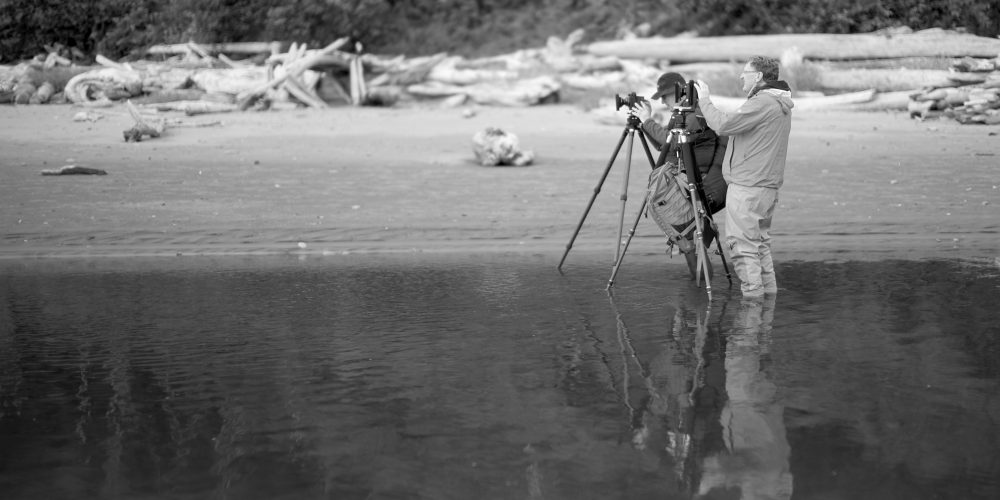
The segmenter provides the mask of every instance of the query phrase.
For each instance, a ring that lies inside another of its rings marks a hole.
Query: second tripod
[[[655,163],[647,140],[638,117],[630,112],[621,136],[607,165],[602,174],[567,246],[558,266],[560,273],[563,264],[579,233],[595,201],[621,150],[622,146],[627,144],[625,167],[620,195],[620,210],[615,260],[617,266],[623,256],[622,242],[626,204],[628,196],[629,177],[633,151],[634,138],[638,136],[651,168],[655,168]],[[618,108],[624,105],[632,106],[644,98],[631,93],[626,100],[616,96],[616,103]]]

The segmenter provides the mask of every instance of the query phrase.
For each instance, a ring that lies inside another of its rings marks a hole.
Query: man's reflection
[[[787,440],[783,419],[783,407],[776,396],[776,386],[767,377],[760,359],[768,357],[775,302],[773,294],[761,298],[741,300],[730,330],[723,332],[725,339],[725,391],[727,398],[720,417],[725,450],[704,456],[698,495],[704,498],[717,496],[724,491],[731,494],[738,490],[742,499],[787,499],[791,497],[792,481],[789,464],[790,448]]]

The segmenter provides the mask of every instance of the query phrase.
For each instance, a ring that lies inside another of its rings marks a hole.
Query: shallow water
[[[951,261],[789,262],[780,264],[781,290],[776,300],[742,301],[717,278],[711,303],[677,262],[642,255],[624,265],[610,297],[605,288],[610,268],[600,257],[575,255],[559,275],[551,255],[409,255],[381,256],[0,261],[0,491],[4,498],[156,498],[507,499],[780,498],[1000,498],[1000,270]]]

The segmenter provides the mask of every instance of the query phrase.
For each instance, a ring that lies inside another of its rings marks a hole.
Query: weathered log
[[[435,55],[416,58],[408,61],[396,60],[378,63],[377,67],[382,68],[383,73],[369,82],[370,86],[393,85],[404,86],[424,82],[432,69],[448,57],[446,53],[440,53]]]
[[[952,72],[941,70],[878,69],[855,69],[829,70],[820,66],[817,72],[818,84],[824,89],[844,91],[854,91],[866,89],[874,89],[881,92],[897,91],[925,87],[938,87],[957,86],[956,82],[951,79]]]
[[[877,94],[872,88],[862,91],[840,94],[809,97],[793,97],[794,106],[792,111],[800,111],[830,109],[841,109],[856,105],[871,102]],[[711,95],[711,99],[713,104],[719,108],[728,111],[735,110],[747,100],[743,98]]]
[[[48,68],[32,63],[16,65],[10,72],[10,76],[15,82],[27,80],[37,87],[41,86],[45,82],[50,82],[57,91],[62,90],[71,79],[78,75],[95,69],[95,67],[81,66],[57,66]]]
[[[41,175],[107,175],[106,170],[72,165],[67,165],[57,169],[45,169],[41,171]]]
[[[950,57],[903,57],[897,58],[856,59],[842,60],[822,60],[823,65],[833,70],[858,69],[900,69],[923,70],[948,70],[953,68],[955,59]]]
[[[75,76],[66,84],[65,91],[67,98],[74,103],[79,104],[94,101],[113,100],[117,98],[139,95],[142,89],[142,78],[137,72],[124,70],[116,68],[103,68],[82,73]]]
[[[323,109],[328,107],[326,103],[310,88],[305,85],[296,77],[288,77],[283,84],[284,88],[293,96],[307,105],[314,108]]]
[[[315,53],[296,60],[292,63],[284,66],[285,70],[283,74],[270,80],[265,84],[248,91],[239,94],[238,99],[241,103],[253,102],[257,100],[266,92],[272,88],[282,84],[288,76],[295,76],[310,68],[316,62],[322,57],[337,50],[348,42],[348,38],[344,37],[332,43],[323,49]]]
[[[132,100],[134,104],[140,105],[171,102],[198,100],[207,93],[201,89],[174,89],[170,90],[160,90],[151,92],[146,95],[134,98]]]
[[[222,113],[235,111],[239,109],[238,105],[234,104],[222,103],[197,100],[199,101],[183,101],[169,102],[150,104],[146,106],[154,109],[158,111],[178,111],[183,112],[189,116],[213,113]]]
[[[274,42],[244,42],[228,43],[206,44],[197,44],[200,48],[209,53],[250,54],[249,55],[267,53],[275,54],[281,52],[282,46],[282,42],[272,41]],[[146,54],[161,55],[180,55],[185,54],[191,51],[190,43],[181,43],[179,44],[154,45],[146,50]]]
[[[434,66],[427,75],[427,80],[431,80],[449,84],[466,85],[481,82],[515,79],[518,76],[517,72],[505,69],[488,69],[460,68],[459,64],[464,60],[460,57],[455,56],[447,58]]]
[[[38,88],[29,80],[17,82],[14,88],[14,104],[29,104],[31,97],[34,95]]]
[[[911,96],[915,91],[913,90],[904,90],[906,91],[882,92],[876,93],[872,100],[866,102],[850,104],[843,109],[860,111],[897,111],[906,110]]]
[[[339,52],[329,53],[318,55],[312,64],[312,67],[322,68],[325,67],[332,67],[345,69],[349,68],[350,62],[350,56]],[[291,61],[289,53],[274,54],[268,58],[265,63],[274,65],[281,64],[286,64]]]
[[[126,106],[130,115],[133,119],[135,123],[130,129],[123,131],[123,135],[126,142],[137,142],[141,141],[143,137],[147,135],[154,138],[159,137],[165,129],[165,122],[159,118],[150,123],[140,112],[131,101],[126,101]]]
[[[560,81],[569,87],[579,89],[609,89],[622,86],[624,84],[626,77],[625,73],[620,71],[607,72],[594,74],[570,73],[564,73],[559,75]]]
[[[227,67],[233,67],[233,65],[226,61],[217,58],[213,56],[204,48],[198,44],[193,41],[189,41],[187,44],[191,52],[195,53],[197,55],[213,64],[218,61],[223,65]]]
[[[221,126],[222,122],[218,120],[204,121],[187,121],[175,118],[166,120],[166,125],[170,128],[197,128]]]
[[[350,91],[352,104],[356,105],[360,105],[366,101],[367,97],[367,86],[364,77],[363,65],[361,61],[360,57],[354,57],[351,62],[350,71]]]
[[[518,80],[511,82],[482,83],[464,86],[452,85],[435,82],[428,82],[424,84],[411,85],[406,89],[410,94],[428,97],[446,97],[463,94],[467,95],[477,103],[487,105],[516,106],[529,106],[552,101],[558,101],[558,97],[561,86],[553,77],[541,76],[535,78]]]
[[[43,82],[29,100],[29,104],[43,104],[49,101],[55,92],[53,84],[49,82]]]
[[[225,93],[237,95],[246,92],[251,92],[259,88],[263,83],[268,81],[267,68],[259,66],[251,66],[238,68],[220,69],[202,69],[191,72],[188,79],[207,93]]]
[[[996,57],[1000,52],[1000,39],[936,30],[927,30],[908,34],[798,34],[696,37],[652,38],[596,42],[585,48],[590,54],[641,59],[664,59],[675,62],[744,61],[755,54],[779,58],[790,48],[797,48],[805,59],[840,60],[915,57]]]

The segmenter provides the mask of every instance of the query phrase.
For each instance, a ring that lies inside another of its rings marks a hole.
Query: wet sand
[[[625,128],[602,123],[575,106],[561,105],[528,108],[480,108],[467,119],[462,110],[425,108],[298,110],[178,117],[190,123],[222,121],[218,127],[170,128],[163,137],[126,144],[121,133],[132,125],[124,107],[96,110],[105,117],[93,123],[71,120],[80,109],[69,106],[0,106],[0,228],[0,258],[294,254],[341,254],[345,252],[531,252],[562,255]],[[845,260],[950,258],[995,260],[1000,258],[999,126],[961,125],[950,120],[914,121],[903,113],[802,111],[795,114],[786,177],[774,223],[775,255],[778,260]],[[625,173],[629,172],[625,219],[626,233],[641,202],[649,163],[636,140],[630,169],[622,148],[571,251],[614,253]],[[484,167],[476,164],[471,145],[473,133],[493,125],[518,135],[523,149],[534,150],[537,162],[530,167]],[[653,221],[642,219],[629,252],[662,253],[662,238]],[[41,171],[71,164],[107,170],[106,176],[41,176]]]

